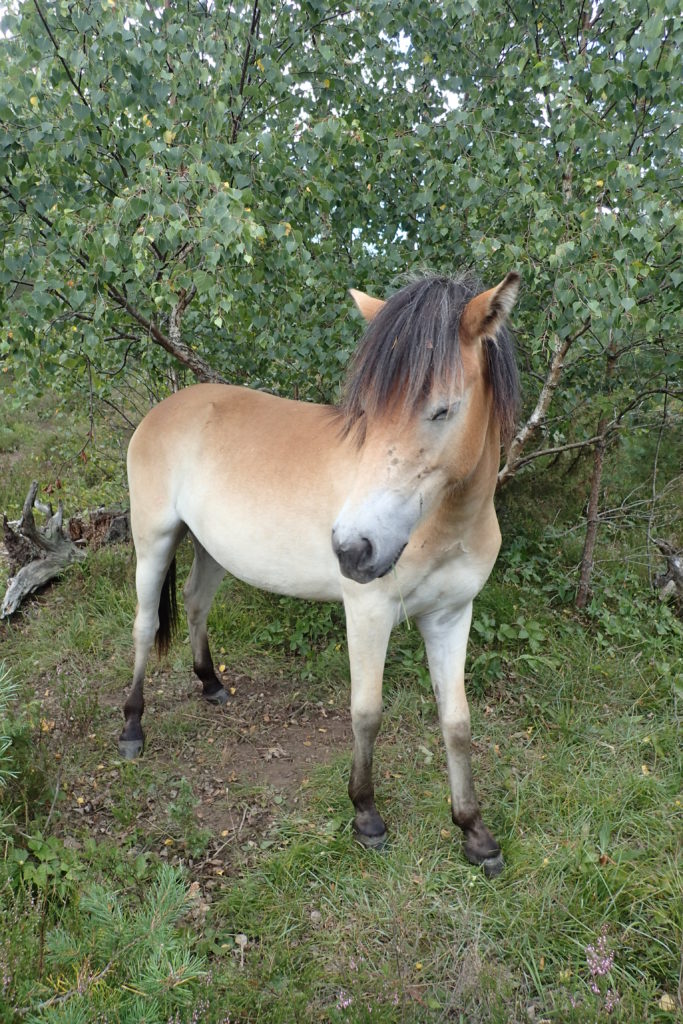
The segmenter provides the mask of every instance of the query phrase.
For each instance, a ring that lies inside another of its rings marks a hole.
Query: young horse
[[[517,378],[512,347],[505,323],[519,289],[519,275],[511,273],[496,287],[483,293],[474,278],[429,277],[412,283],[384,302],[353,290],[351,295],[370,325],[353,362],[343,403],[339,409],[288,400],[237,386],[199,384],[171,396],[148,413],[131,440],[128,456],[132,529],[137,554],[134,682],[124,708],[125,724],[118,746],[127,759],[142,752],[143,677],[154,638],[162,653],[168,646],[175,617],[175,550],[189,530],[196,555],[184,592],[194,664],[206,700],[223,705],[228,696],[215,672],[207,638],[207,615],[226,570],[248,583],[280,594],[344,602],[351,673],[352,763],[348,792],[355,808],[354,832],[365,846],[381,846],[387,831],[375,805],[372,775],[373,748],[381,719],[383,667],[390,631],[406,614],[415,619],[423,635],[447,753],[453,820],[463,830],[465,855],[492,877],[503,868],[501,849],[482,821],[474,790],[470,761],[470,719],[464,686],[464,666],[473,600],[484,585],[499,551],[500,535],[493,503],[500,453],[500,432],[511,430],[517,397]]]

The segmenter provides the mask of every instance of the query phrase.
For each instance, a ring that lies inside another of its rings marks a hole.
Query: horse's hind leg
[[[207,620],[210,608],[218,588],[225,574],[224,568],[212,558],[201,544],[193,537],[195,555],[191,571],[184,588],[183,594],[188,620],[190,638],[193,655],[194,671],[202,682],[204,698],[211,703],[224,704],[227,700],[227,694],[216,674],[208,642],[207,627]]]
[[[483,823],[473,784],[470,755],[471,740],[470,717],[464,684],[465,658],[473,605],[469,605],[451,614],[443,611],[422,617],[418,623],[425,642],[431,678],[437,702],[441,728],[446,749],[451,796],[452,820],[463,830],[465,855],[470,862],[482,866],[487,877],[493,877],[502,871],[504,864],[499,844]]]
[[[175,573],[171,569],[177,546],[186,530],[183,525],[173,531],[160,535],[151,542],[143,542],[136,539],[136,588],[138,601],[133,632],[135,649],[135,661],[132,686],[124,706],[125,725],[118,741],[120,755],[127,759],[135,758],[143,751],[144,735],[141,724],[141,719],[144,709],[144,697],[143,693],[146,664],[160,624],[160,601],[163,587],[168,591],[169,612],[176,604],[170,593],[175,584]],[[164,624],[167,638],[172,631],[174,623],[170,621]]]
[[[386,826],[375,805],[372,771],[374,744],[381,724],[383,671],[389,637],[393,623],[393,615],[390,609],[377,606],[376,599],[369,603],[362,599],[347,599],[345,603],[351,677],[351,716],[354,742],[352,763],[348,792],[355,809],[354,831],[357,838],[365,847],[378,848],[384,844],[386,837]]]

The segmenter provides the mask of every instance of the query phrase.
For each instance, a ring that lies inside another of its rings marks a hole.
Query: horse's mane
[[[455,380],[462,367],[459,340],[459,326],[462,313],[468,302],[484,289],[474,274],[468,273],[454,278],[432,275],[415,280],[391,296],[369,325],[351,362],[339,412],[343,417],[345,434],[357,429],[361,440],[364,433],[363,424],[369,419],[398,405],[410,413],[416,410],[430,392],[435,381]],[[500,423],[502,438],[507,442],[513,435],[519,400],[519,382],[512,337],[504,325],[485,345],[488,379],[492,392],[494,409]]]

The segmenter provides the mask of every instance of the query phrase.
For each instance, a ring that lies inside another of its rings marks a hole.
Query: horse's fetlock
[[[484,828],[478,803],[474,802],[457,808],[453,808],[451,814],[453,823],[461,829],[465,833],[476,832],[479,826]]]
[[[371,776],[368,772],[360,773],[352,772],[348,786],[348,795],[357,810],[372,807],[374,806],[374,787]]]

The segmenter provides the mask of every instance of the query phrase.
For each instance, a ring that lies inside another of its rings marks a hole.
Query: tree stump
[[[676,548],[667,541],[654,539],[654,543],[665,558],[667,565],[667,571],[655,577],[654,584],[659,593],[660,599],[665,600],[673,598],[674,606],[679,617],[683,617],[683,550]]]
[[[52,506],[35,501],[39,482],[33,481],[25,500],[20,521],[11,524],[3,514],[4,545],[8,554],[10,577],[0,611],[0,619],[12,615],[26,597],[62,573],[71,563],[83,561],[86,557],[85,543],[91,542],[94,547],[117,540],[127,540],[130,534],[128,513],[122,509],[109,510],[101,508],[89,514],[89,522],[77,516],[63,523],[63,502],[59,502],[57,512],[53,512]],[[46,523],[37,527],[33,513],[34,507],[45,515]]]

